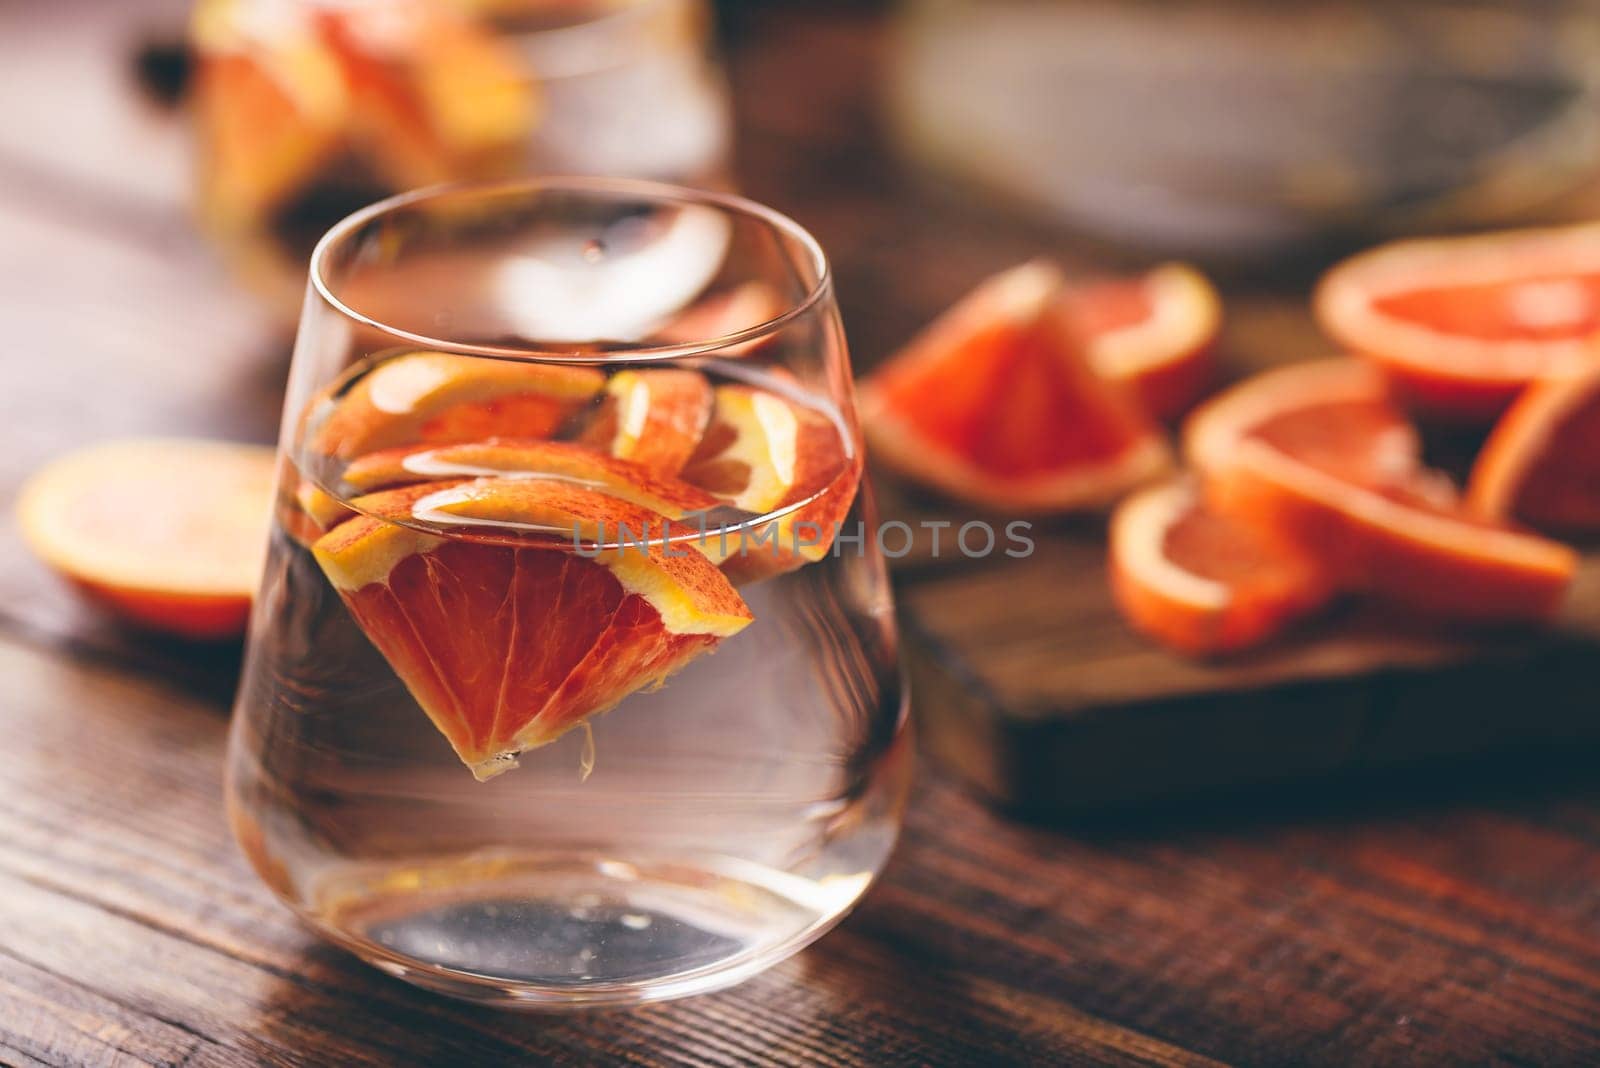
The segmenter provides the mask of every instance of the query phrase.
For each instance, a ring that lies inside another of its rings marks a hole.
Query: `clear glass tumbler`
[[[446,181],[495,179],[524,173],[626,176],[717,188],[726,185],[731,128],[726,86],[713,56],[707,0],[198,0],[192,22],[198,201],[201,220],[243,279],[293,316],[304,286],[306,261],[317,239],[344,215],[385,196]]]
[[[910,738],[891,602],[863,470],[847,354],[823,251],[792,220],[733,196],[625,180],[532,179],[406,194],[357,213],[333,229],[316,249],[285,403],[276,524],[251,630],[230,745],[226,800],[237,839],[266,884],[322,934],[388,972],[447,994],[525,1009],[622,1004],[688,995],[734,983],[794,953],[836,923],[875,879],[895,839],[910,772]]]

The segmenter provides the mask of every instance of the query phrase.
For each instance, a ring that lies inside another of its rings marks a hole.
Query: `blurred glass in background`
[[[200,0],[193,14],[199,203],[202,222],[246,281],[278,305],[287,319],[298,311],[310,249],[331,225],[358,208],[399,191],[445,182],[528,172],[642,177],[710,187],[727,185],[731,123],[725,83],[712,57],[710,19],[704,0]]]
[[[896,25],[891,99],[897,135],[914,156],[943,173],[1033,207],[1087,232],[1125,244],[1240,258],[1276,253],[1330,233],[1372,234],[1511,223],[1588,212],[1583,202],[1600,168],[1600,5],[1584,0],[1314,0],[902,0]]]

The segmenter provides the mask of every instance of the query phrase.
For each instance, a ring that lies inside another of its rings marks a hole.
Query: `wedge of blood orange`
[[[1258,645],[1327,602],[1334,588],[1324,570],[1306,553],[1270,533],[1204,507],[1193,485],[1179,481],[1147,488],[1122,501],[1110,519],[1109,570],[1114,597],[1121,612],[1134,628],[1180,652],[1200,656],[1235,652]]]
[[[860,407],[868,441],[879,459],[908,476],[970,503],[1009,511],[1046,512],[1101,506],[1169,468],[1171,456],[1161,435],[1131,399],[1096,375],[1085,356],[1085,342],[1063,306],[1065,281],[1055,268],[1036,261],[997,275],[966,297],[868,378],[862,387]]]
[[[358,623],[475,776],[484,780],[515,766],[516,753],[545,744],[594,714],[608,710],[639,689],[659,682],[749,624],[752,614],[721,572],[700,552],[654,543],[577,552],[574,539],[614,544],[619,524],[659,537],[666,520],[654,512],[579,486],[547,480],[482,479],[451,483],[424,483],[361,497],[352,502],[363,514],[341,524],[315,543],[314,555]],[[448,538],[398,524],[419,521],[453,526]],[[547,529],[552,539],[542,544],[519,538],[513,528]]]
[[[312,410],[311,445],[316,452],[347,459],[384,448],[409,444],[477,441],[496,436],[543,438],[554,434],[602,390],[606,377],[593,367],[527,363],[432,352],[413,352],[389,359],[370,371],[340,396],[325,399]]]
[[[353,461],[344,471],[342,480],[358,494],[420,482],[449,481],[483,477],[556,480],[583,486],[675,519],[718,506],[719,498],[682,480],[653,474],[634,462],[599,453],[578,443],[496,438],[487,441],[436,446],[409,446],[369,453]]]
[[[1571,362],[1592,362],[1600,329],[1600,224],[1398,243],[1357,256],[1332,269],[1318,287],[1314,308],[1324,329],[1348,349],[1379,362],[1407,397],[1431,413],[1471,421],[1489,421],[1533,380]]]
[[[704,376],[697,371],[676,369],[625,370],[612,375],[607,383],[604,400],[578,440],[633,463],[657,475],[676,475],[694,453],[710,419],[713,403],[712,388]]]
[[[1476,461],[1468,486],[1468,502],[1475,514],[1490,521],[1519,521],[1540,529],[1576,534],[1600,532],[1600,361],[1574,366],[1546,377],[1525,391],[1495,426]]]
[[[1296,365],[1259,375],[1208,401],[1191,416],[1184,429],[1187,455],[1204,478],[1208,505],[1233,518],[1276,533],[1327,566],[1339,583],[1430,613],[1463,620],[1512,621],[1548,617],[1558,606],[1574,575],[1576,556],[1566,547],[1539,537],[1476,520],[1464,509],[1445,479],[1421,466],[1414,432],[1388,401],[1383,374],[1361,361],[1342,359]]]
[[[22,535],[34,552],[99,604],[137,624],[197,639],[232,638],[243,632],[262,566],[275,477],[273,450],[255,446],[177,439],[141,439],[109,442],[87,447],[56,460],[29,479],[19,496],[18,517]]]
[[[720,531],[706,539],[705,549],[737,583],[746,583],[795,569],[826,556],[857,493],[862,465],[859,449],[848,448],[841,425],[818,409],[792,401],[777,393],[745,385],[726,385],[716,388],[714,415],[696,454],[682,472],[682,478],[718,496],[726,504],[758,516],[782,510],[780,517],[733,532]]]
[[[1216,292],[1204,275],[1186,264],[1165,264],[1137,277],[1096,282],[1067,288],[1064,301],[1088,336],[1087,354],[1092,367],[1103,377],[1123,385],[1154,418],[1165,420],[1181,415],[1202,396],[1213,375],[1213,349],[1221,324],[1221,304]]]

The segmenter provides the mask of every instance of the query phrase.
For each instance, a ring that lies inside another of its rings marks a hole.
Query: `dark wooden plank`
[[[0,675],[8,679],[7,742],[0,750],[0,1017],[0,1047],[52,1064],[103,1064],[121,1050],[131,1062],[416,1064],[486,1060],[654,1064],[1108,1064],[1481,1062],[1495,1055],[1547,1064],[1577,1063],[1600,1050],[1600,824],[1594,788],[1550,787],[1525,795],[1446,807],[1427,797],[1388,797],[1383,817],[1334,805],[1276,814],[1224,812],[1208,823],[1102,826],[1069,834],[1001,821],[946,785],[926,781],[913,801],[906,839],[879,888],[840,930],[803,955],[730,992],[639,1012],[540,1021],[457,1006],[383,977],[306,935],[257,883],[226,840],[218,784],[224,720],[208,704],[165,686],[0,642]]]
[[[636,1063],[742,1063],[765,1057],[791,1064],[887,1063],[867,1053],[889,1036],[903,1048],[895,1063],[968,1063],[989,1053],[1016,1064],[1071,1050],[1087,1063],[1200,1063],[1176,1047],[1012,987],[1004,977],[982,977],[982,1003],[971,1005],[963,981],[908,967],[891,949],[849,936],[730,993],[641,1014],[538,1023],[454,1005],[386,979],[311,939],[267,896],[230,845],[222,820],[219,779],[224,722],[207,703],[112,671],[80,668],[0,641],[0,672],[9,681],[8,744],[0,755],[0,789],[13,800],[0,815],[0,988],[18,1009],[0,1015],[0,1040],[58,1063],[93,1063],[101,1052],[83,1043],[120,1037],[129,1056],[161,1062],[188,1055],[193,1063],[245,1063],[254,1056],[325,1063],[421,1064],[468,1057],[563,1058],[586,1064],[605,1052]],[[959,1030],[942,1025],[956,1010],[976,1016]]]

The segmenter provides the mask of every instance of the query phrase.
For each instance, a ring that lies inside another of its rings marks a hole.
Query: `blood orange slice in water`
[[[708,536],[706,548],[736,582],[747,583],[796,569],[826,556],[857,493],[862,465],[859,449],[847,449],[843,429],[821,411],[794,402],[774,392],[744,385],[718,386],[714,414],[697,452],[682,472],[684,479],[714,494],[730,506],[758,515],[782,510],[780,517],[734,536]]]
[[[541,438],[553,435],[604,388],[605,376],[594,367],[530,363],[433,352],[412,352],[382,362],[341,395],[314,405],[311,444],[315,452],[347,459],[377,450],[406,444],[466,442],[497,436]]]
[[[576,443],[491,437],[488,441],[441,445],[409,446],[369,453],[352,462],[343,472],[343,481],[356,492],[363,493],[420,482],[449,481],[483,477],[564,481],[589,488],[674,519],[718,506],[719,498],[680,479],[654,475],[634,462],[600,453]]]
[[[607,381],[604,400],[578,440],[614,456],[632,462],[656,475],[676,475],[695,451],[705,431],[713,406],[713,391],[705,376],[695,371],[675,369],[621,370]]]
[[[639,689],[657,683],[748,625],[753,615],[722,573],[696,549],[655,543],[598,549],[592,558],[574,549],[578,537],[615,545],[619,524],[659,537],[666,521],[656,513],[588,489],[550,480],[479,479],[453,483],[424,483],[357,498],[351,503],[363,513],[322,536],[313,548],[315,557],[358,623],[460,757],[481,781],[514,767],[517,752],[546,744],[594,714],[608,710]],[[444,538],[394,521],[460,524],[459,532]],[[548,542],[530,542],[519,532],[527,527],[551,532]]]

